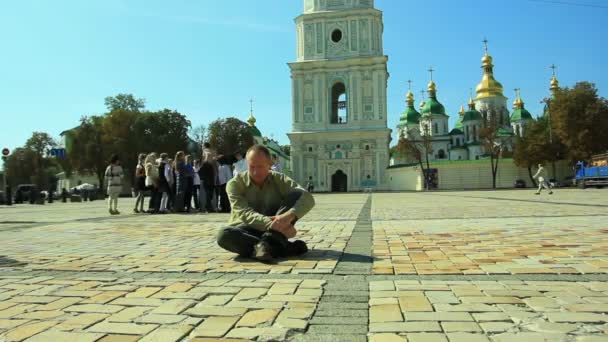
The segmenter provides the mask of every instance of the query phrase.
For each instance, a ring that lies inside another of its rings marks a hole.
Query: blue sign
[[[54,148],[50,150],[50,155],[54,157],[64,159],[65,157],[65,148]]]

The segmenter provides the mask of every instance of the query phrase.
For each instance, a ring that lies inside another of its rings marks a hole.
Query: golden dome
[[[470,97],[468,104],[469,105],[469,109],[471,110],[475,109],[475,105],[474,101],[472,97]]]
[[[459,116],[462,118],[464,116],[465,112],[464,105],[461,105],[459,112]]]
[[[513,109],[515,110],[523,107],[523,103],[522,99],[519,96],[514,100],[513,105]]]
[[[422,109],[425,105],[426,103],[423,99],[419,105],[420,109]]]
[[[413,106],[414,102],[414,96],[410,89],[406,96],[406,102],[408,105],[409,106]]]
[[[428,87],[429,97],[435,97],[436,95],[436,86],[435,82],[431,80],[428,84]]]
[[[476,89],[477,99],[482,98],[490,97],[503,96],[503,88],[502,84],[495,79],[493,75],[493,70],[492,57],[486,53],[482,58],[482,62],[483,74],[481,82],[477,85]]]
[[[482,66],[492,66],[492,62],[493,60],[491,56],[486,53],[482,58]]]
[[[255,126],[256,120],[254,116],[252,115],[254,114],[250,114],[250,115],[247,121],[248,122],[250,126]]]
[[[550,83],[550,89],[552,92],[556,92],[559,88],[559,82],[555,76],[553,76]]]

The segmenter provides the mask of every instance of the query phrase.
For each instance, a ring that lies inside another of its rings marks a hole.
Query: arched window
[[[348,119],[348,113],[346,93],[346,89],[344,83],[338,82],[332,87],[331,94],[332,103],[331,112],[331,118],[330,122],[333,124],[343,124],[347,123]]]
[[[434,134],[438,134],[438,123],[435,122],[434,125]]]
[[[473,141],[477,141],[477,125],[473,125]]]
[[[442,149],[441,148],[438,152],[438,158],[441,159],[445,159],[446,157],[445,151]]]

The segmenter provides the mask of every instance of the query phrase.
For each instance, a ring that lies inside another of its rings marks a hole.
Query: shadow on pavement
[[[27,263],[25,263],[18,261],[14,259],[9,258],[5,256],[0,255],[0,268],[5,267],[21,267],[27,265]]]

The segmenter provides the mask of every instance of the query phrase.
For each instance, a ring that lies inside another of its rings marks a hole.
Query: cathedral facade
[[[531,115],[524,107],[524,103],[518,93],[513,104],[513,111],[510,116],[507,106],[507,98],[503,93],[503,85],[494,78],[493,59],[488,53],[487,44],[485,53],[482,58],[482,78],[475,90],[476,95],[470,97],[467,110],[462,106],[458,114],[458,118],[454,127],[450,130],[448,126],[449,116],[438,98],[437,84],[431,79],[428,85],[428,99],[420,104],[419,111],[415,108],[413,94],[410,89],[406,96],[406,109],[400,116],[400,121],[397,127],[399,136],[418,143],[430,140],[432,147],[428,157],[431,161],[452,160],[476,160],[484,157],[486,152],[480,138],[480,132],[483,127],[491,122],[496,131],[496,137],[501,143],[503,151],[511,151],[515,135],[523,135],[526,125],[533,120]],[[395,156],[393,164],[414,162],[415,160],[408,156]]]
[[[304,13],[295,19],[297,36],[297,62],[290,63],[292,86],[292,131],[288,134],[291,145],[291,160],[294,179],[301,184],[312,183],[316,191],[359,191],[365,189],[388,189],[388,182],[386,170],[389,163],[390,130],[387,126],[387,63],[388,57],[384,55],[382,38],[383,28],[382,12],[374,8],[374,0],[304,0]]]

